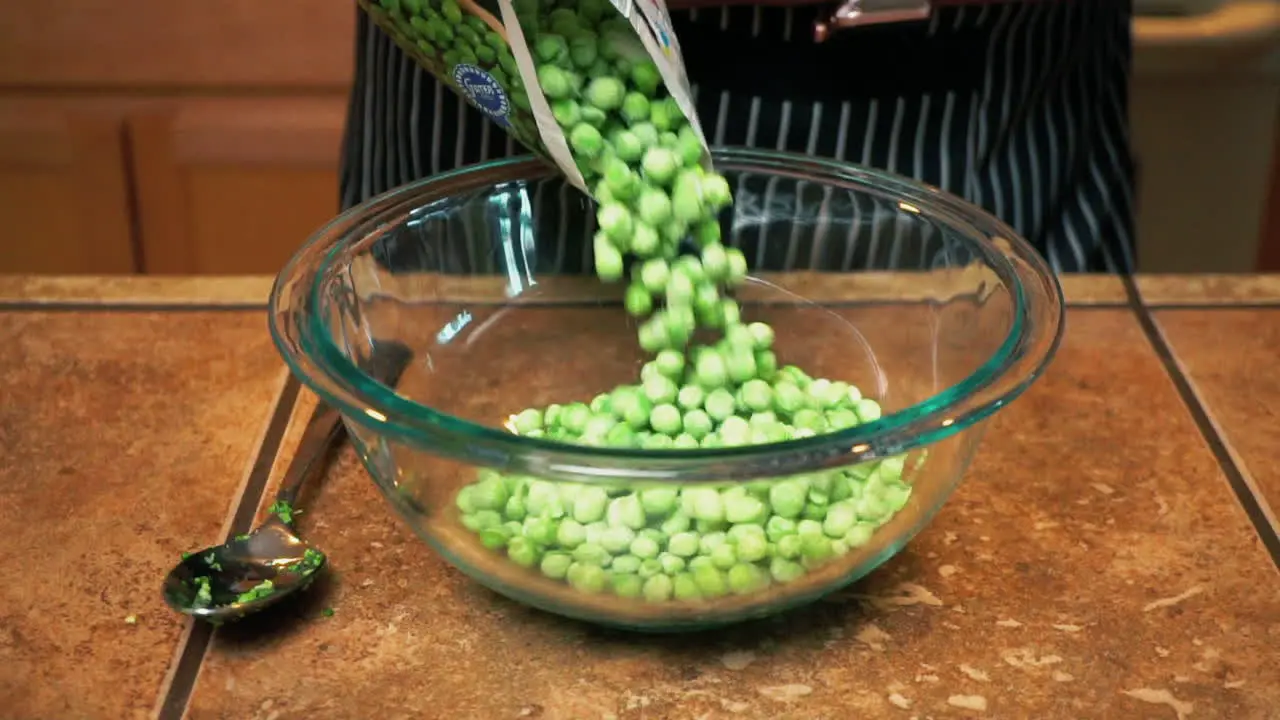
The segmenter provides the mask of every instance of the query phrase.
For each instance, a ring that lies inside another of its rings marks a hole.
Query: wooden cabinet
[[[0,233],[0,272],[127,274],[138,270],[132,241],[124,128],[117,111],[99,104],[40,100],[18,101],[0,99]]]
[[[175,3],[158,0],[64,0],[58,3],[0,2],[0,268],[0,273],[271,273],[277,271],[295,248],[336,212],[341,134],[352,65],[356,4],[352,2],[225,0],[213,3]]]
[[[127,124],[136,181],[136,198],[142,263],[147,273],[184,274],[272,273],[279,270],[296,249],[338,211],[338,171],[346,102],[342,96],[323,98],[189,100],[171,107],[150,109],[129,116]]]

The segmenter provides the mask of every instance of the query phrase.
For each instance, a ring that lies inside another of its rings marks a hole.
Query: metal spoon
[[[325,555],[299,538],[294,531],[295,503],[304,484],[321,468],[332,447],[344,437],[344,428],[338,411],[321,402],[313,413],[272,505],[269,517],[259,528],[223,544],[185,555],[183,559],[165,578],[162,591],[166,603],[176,611],[219,624],[261,610],[310,585],[327,561]],[[393,389],[412,358],[411,350],[397,343],[378,342],[369,374]]]

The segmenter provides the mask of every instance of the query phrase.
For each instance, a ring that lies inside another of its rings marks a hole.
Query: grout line
[[[268,478],[280,449],[300,391],[300,384],[294,376],[286,372],[257,444],[256,449],[238,492],[232,504],[235,509],[224,523],[220,534],[224,543],[236,535],[248,531],[260,504]],[[171,663],[169,673],[161,687],[153,717],[159,720],[180,720],[184,715],[213,635],[214,627],[209,623],[189,618]]]
[[[1172,349],[1149,309],[1142,302],[1136,286],[1131,277],[1125,276],[1123,280],[1141,327],[1209,448],[1251,524],[1275,566],[1280,569],[1280,525],[1250,476],[1243,468],[1244,464],[1231,448],[1221,427],[1216,423]]]

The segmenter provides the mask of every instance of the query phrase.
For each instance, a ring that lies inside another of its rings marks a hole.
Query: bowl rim
[[[1011,292],[1012,316],[1008,332],[995,351],[965,378],[910,406],[855,427],[816,436],[770,444],[683,450],[638,450],[576,445],[519,435],[444,413],[404,397],[361,371],[333,341],[320,311],[322,295],[344,252],[371,235],[396,225],[428,202],[502,183],[525,182],[554,176],[555,170],[532,156],[509,157],[446,172],[398,187],[346,210],[315,232],[280,271],[273,285],[268,308],[270,335],[294,375],[347,419],[375,433],[426,448],[433,454],[522,474],[584,482],[648,481],[691,482],[783,476],[875,460],[935,443],[979,423],[1024,392],[1045,369],[1059,346],[1066,315],[1060,284],[1042,257],[1010,227],[980,208],[939,189],[888,172],[790,152],[712,147],[712,161],[797,179],[842,184],[852,191],[890,197],[903,210],[925,215],[954,228]]]

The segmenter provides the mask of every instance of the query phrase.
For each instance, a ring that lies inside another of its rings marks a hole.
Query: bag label
[[[509,124],[508,117],[511,107],[507,93],[497,81],[485,70],[470,64],[459,64],[454,69],[452,75],[456,84],[470,101],[491,119],[506,128]]]

